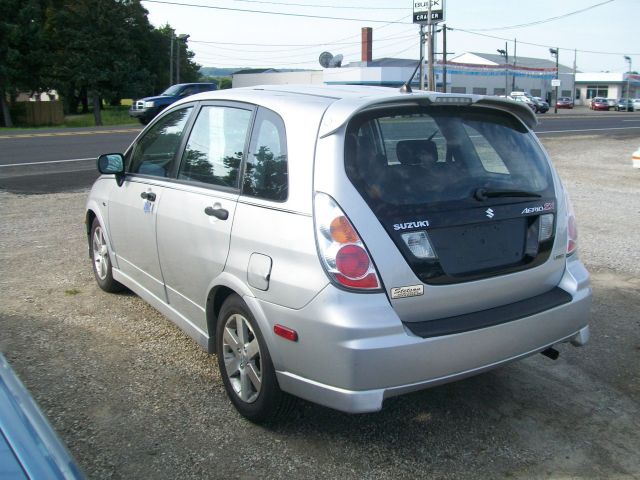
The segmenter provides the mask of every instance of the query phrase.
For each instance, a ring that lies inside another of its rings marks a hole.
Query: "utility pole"
[[[424,91],[424,43],[425,39],[424,32],[424,25],[420,23],[420,55],[419,76],[420,74],[419,89]]]
[[[431,4],[431,0],[428,0],[428,23],[427,21],[428,38],[428,90],[435,91],[434,71],[433,66],[434,53],[433,44],[433,25],[431,16],[432,14]]]
[[[176,73],[176,83],[179,84],[180,82],[180,54],[182,43],[186,45],[187,39],[191,36],[187,34],[181,34],[177,36],[176,44],[177,46],[176,58],[177,56]]]
[[[178,39],[177,44],[176,59],[177,57],[176,64],[176,83],[179,84],[180,82],[180,54],[181,46],[179,42],[179,37]]]
[[[442,67],[443,75],[443,93],[447,93],[447,50],[446,35],[447,29],[446,24],[443,24],[443,69]]]
[[[516,51],[517,47],[517,39],[514,39],[513,63],[512,80],[512,86],[511,91],[515,91],[515,87],[516,67],[516,63],[517,55]]]
[[[174,54],[174,33],[172,29],[171,31],[170,42],[170,52],[169,73],[169,86],[173,85],[173,72],[174,58],[173,60]]]

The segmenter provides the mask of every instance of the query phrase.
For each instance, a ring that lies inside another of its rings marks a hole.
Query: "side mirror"
[[[98,171],[102,174],[114,174],[119,185],[121,185],[124,178],[124,157],[118,153],[114,153],[110,154],[105,154],[98,157],[97,162]]]

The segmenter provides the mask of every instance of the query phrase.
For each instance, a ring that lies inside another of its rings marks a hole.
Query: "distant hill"
[[[229,77],[235,72],[242,69],[242,67],[232,68],[203,67],[200,69],[200,73],[204,76],[211,77]]]
[[[208,77],[230,77],[234,73],[238,71],[244,70],[248,70],[251,68],[249,67],[223,68],[211,67],[202,67],[200,70],[201,75]],[[276,69],[273,71],[286,72],[304,71],[306,69]]]

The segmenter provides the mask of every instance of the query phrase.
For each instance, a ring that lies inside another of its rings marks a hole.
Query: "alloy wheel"
[[[260,394],[262,383],[262,370],[260,348],[257,338],[248,320],[242,315],[236,313],[230,316],[226,321],[222,340],[224,365],[226,374],[234,391],[243,402],[254,403]]]
[[[96,273],[100,280],[105,280],[109,271],[109,256],[106,241],[101,227],[99,225],[94,231],[92,243],[93,257],[94,265]]]

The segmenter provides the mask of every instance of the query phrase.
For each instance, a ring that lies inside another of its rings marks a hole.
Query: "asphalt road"
[[[534,130],[540,136],[595,135],[633,135],[640,136],[640,112],[615,112],[564,113],[556,115],[552,113],[538,115],[539,124]]]
[[[90,186],[99,175],[96,168],[96,159],[101,153],[124,152],[142,128],[135,126],[114,127],[17,131],[9,133],[0,131],[0,189],[16,193],[51,193],[84,189]]]
[[[124,126],[122,127],[97,127],[81,129],[61,129],[0,132],[0,189],[14,193],[37,194],[81,190],[89,187],[98,175],[95,165],[95,160],[101,153],[123,152],[141,130],[138,126]],[[536,133],[542,137],[553,136],[592,135],[640,136],[640,112],[587,112],[561,111],[557,115],[551,112],[538,116],[539,124],[535,129]]]

